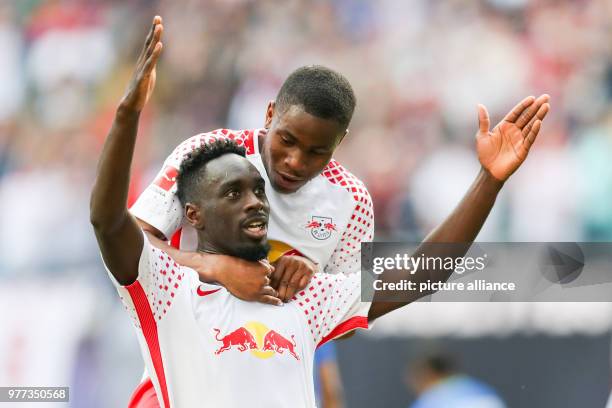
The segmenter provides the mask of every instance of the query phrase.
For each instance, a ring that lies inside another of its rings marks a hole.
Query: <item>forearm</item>
[[[504,183],[495,179],[482,168],[462,200],[448,217],[428,235],[413,256],[423,255],[425,259],[438,257],[443,258],[459,258],[464,256],[480,231],[489,214]],[[446,281],[454,271],[442,268],[435,268],[427,270],[418,271],[409,278],[416,283],[430,281]],[[402,278],[407,279],[407,272]],[[419,296],[429,294],[425,293]]]
[[[117,110],[113,124],[105,142],[98,166],[98,172],[91,195],[90,208],[90,214],[91,222],[97,231],[110,232],[115,230],[125,223],[129,215],[127,209],[127,200],[130,178],[129,176],[137,133],[139,118],[139,112],[120,106]]]
[[[481,170],[462,200],[448,217],[426,237],[422,244],[418,247],[413,256],[427,259],[438,258],[459,258],[464,256],[481,229],[489,214],[502,187],[503,183],[495,179],[484,170]],[[388,292],[377,292],[369,317],[374,318],[412,302],[433,292],[414,291],[398,293]],[[405,270],[388,270],[381,277],[383,282],[388,283],[409,280],[415,283],[417,288],[421,282],[434,281],[446,281],[454,271],[442,268],[432,268],[415,271]],[[394,301],[392,302],[378,302],[382,299]],[[434,265],[442,265],[434,262]]]
[[[487,218],[495,202],[497,196],[504,183],[495,179],[482,168],[462,200],[448,217],[425,238],[423,242],[438,243],[462,243],[473,242]]]

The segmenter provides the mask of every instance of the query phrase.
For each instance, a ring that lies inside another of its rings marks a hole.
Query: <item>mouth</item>
[[[250,217],[242,223],[242,229],[245,234],[249,237],[253,239],[260,240],[267,236],[268,217],[262,215],[258,215],[253,217]]]
[[[293,176],[283,172],[275,171],[276,175],[277,175],[276,180],[277,183],[281,188],[289,190],[294,190],[298,188],[304,181],[304,179]]]

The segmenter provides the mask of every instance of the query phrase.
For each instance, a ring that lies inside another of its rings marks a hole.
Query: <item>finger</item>
[[[283,303],[279,297],[277,291],[272,288],[273,287],[267,286],[265,287],[264,287],[260,293],[260,296],[259,301],[263,303],[281,306]]]
[[[155,25],[153,36],[151,42],[148,46],[146,52],[146,57],[149,57],[154,51],[160,41],[163,30],[163,26],[161,25],[157,25],[156,27]]]
[[[534,124],[537,120],[543,121],[550,109],[550,104],[546,103],[541,106],[540,107],[537,112],[530,121],[525,128],[522,129],[523,138],[526,138],[531,130]]]
[[[158,43],[157,43],[155,48],[153,52],[149,57],[146,62],[144,68],[144,72],[149,74],[156,65],[159,57],[161,53],[163,46],[164,45],[160,42]]]
[[[533,125],[528,135],[525,139],[524,142],[524,146],[527,151],[530,149],[536,139],[541,127],[541,123],[543,123],[539,120],[536,120]]]
[[[481,133],[487,133],[489,132],[490,124],[490,120],[488,112],[485,106],[481,104],[478,104],[478,113],[479,125],[479,129]]]
[[[529,108],[524,110],[516,121],[516,125],[521,129],[527,125],[536,115],[541,107],[547,102],[549,97],[546,94],[539,97]]]
[[[278,292],[272,287],[268,285],[262,288],[260,292],[260,295],[266,295],[278,298]]]
[[[535,121],[535,117],[534,120],[529,122],[529,124],[522,129],[522,134],[524,140],[529,134],[529,133],[531,130]]]
[[[279,298],[281,299],[285,299],[286,297],[287,291],[289,288],[290,277],[290,273],[288,268],[283,268],[283,273],[281,277],[280,278],[280,282],[278,286]]]
[[[275,267],[266,259],[262,259],[264,260],[257,261],[261,264],[267,269],[267,274],[268,276],[272,275],[275,270]]]
[[[288,288],[286,292],[285,297],[282,299],[286,302],[287,302],[293,298],[295,294],[298,289],[299,284],[301,280],[304,275],[303,273],[294,273],[289,282]]]
[[[284,266],[282,262],[278,262],[276,265],[274,270],[272,274],[270,275],[271,279],[271,286],[277,289],[279,289],[279,285],[284,272]]]
[[[505,116],[503,120],[513,123],[518,119],[522,112],[534,103],[535,99],[533,96],[528,96],[520,102]]]
[[[142,55],[146,54],[147,50],[148,50],[153,38],[154,33],[157,25],[162,23],[162,21],[160,16],[155,16],[153,20],[151,28],[149,31],[145,41],[141,55]]]
[[[283,303],[280,299],[270,296],[266,295],[262,295],[259,299],[259,300],[261,303],[273,305],[277,306],[281,306],[284,304]]]
[[[306,275],[301,278],[301,279],[298,286],[297,291],[300,291],[306,288],[308,285],[311,279],[311,277],[307,275]]]

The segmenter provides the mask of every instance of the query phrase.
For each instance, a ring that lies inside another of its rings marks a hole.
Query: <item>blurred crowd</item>
[[[0,268],[6,271],[42,263],[47,267],[91,261],[96,256],[87,219],[88,194],[101,145],[154,13],[165,18],[164,51],[159,68],[157,88],[142,123],[133,179],[133,197],[148,183],[174,145],[193,134],[222,127],[253,128],[262,126],[266,101],[273,99],[284,78],[298,66],[316,63],[333,67],[347,76],[356,90],[358,105],[348,136],[336,157],[367,184],[374,199],[378,239],[420,239],[453,208],[478,170],[473,140],[477,124],[476,103],[484,103],[496,123],[522,96],[550,93],[553,109],[525,167],[510,181],[480,239],[493,241],[612,240],[612,166],[607,165],[612,148],[612,31],[612,7],[604,0],[562,1],[494,0],[415,1],[317,0],[290,1],[210,0],[155,1],[31,0],[0,3],[0,133]]]
[[[612,4],[606,0],[240,0],[0,0],[0,279],[54,277],[105,281],[88,217],[89,194],[101,146],[154,14],[164,16],[164,49],[158,69],[156,90],[142,118],[132,178],[131,201],[150,182],[166,157],[179,142],[194,134],[218,128],[255,128],[263,126],[266,103],[274,98],[285,77],[299,65],[322,64],[342,72],[354,86],[358,102],[349,133],[335,157],[367,184],[375,202],[377,240],[407,239],[419,240],[451,211],[479,170],[473,140],[477,127],[477,102],[486,105],[494,124],[524,96],[550,93],[552,109],[525,166],[509,181],[479,239],[489,241],[612,241],[612,22]]]

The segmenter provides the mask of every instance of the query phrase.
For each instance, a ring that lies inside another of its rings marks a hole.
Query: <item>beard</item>
[[[266,258],[270,250],[270,246],[268,242],[260,244],[254,244],[242,247],[236,249],[232,255],[248,261],[258,261]]]

